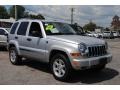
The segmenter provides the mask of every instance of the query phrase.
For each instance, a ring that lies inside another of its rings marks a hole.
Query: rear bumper
[[[73,69],[79,70],[84,69],[88,69],[92,67],[93,66],[101,65],[102,63],[102,65],[105,64],[109,63],[112,59],[112,54],[107,54],[107,55],[96,57],[89,58],[85,59],[73,59],[72,64]]]

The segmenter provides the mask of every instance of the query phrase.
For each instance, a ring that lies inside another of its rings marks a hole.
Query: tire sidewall
[[[9,58],[11,63],[15,65],[19,64],[20,62],[19,57],[17,51],[15,47],[11,47],[9,50]],[[16,56],[14,63],[11,59],[11,52],[13,49],[16,55]]]
[[[55,54],[51,60],[51,63],[50,64],[51,70],[53,74],[53,75],[55,78],[56,79],[61,81],[65,81],[68,80],[71,72],[71,68],[69,60],[65,55],[61,54],[56,54],[56,56]],[[60,59],[64,62],[66,70],[65,69],[65,73],[64,76],[60,77],[57,77],[54,72],[53,67],[53,63],[54,63],[56,59]]]

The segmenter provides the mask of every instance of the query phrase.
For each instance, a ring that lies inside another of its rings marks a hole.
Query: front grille
[[[88,47],[88,52],[87,56],[90,57],[101,56],[106,54],[107,52],[105,46],[106,45],[102,45],[100,46],[94,46]]]

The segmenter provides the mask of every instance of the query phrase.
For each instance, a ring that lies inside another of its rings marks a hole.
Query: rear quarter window
[[[14,24],[11,29],[10,34],[14,34],[19,23],[18,22],[14,23]]]

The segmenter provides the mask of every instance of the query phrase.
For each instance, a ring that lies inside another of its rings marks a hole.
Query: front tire
[[[9,54],[10,62],[15,65],[20,65],[22,61],[20,56],[19,56],[15,47],[11,47],[9,50]]]
[[[69,60],[66,55],[61,54],[57,54],[55,55],[54,55],[51,61],[51,68],[53,75],[55,78],[56,79],[62,81],[68,81],[70,78],[72,69],[70,64]]]

